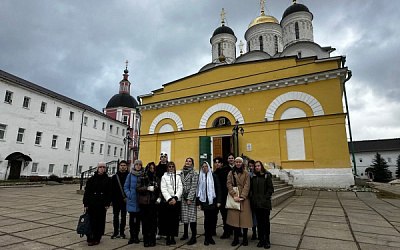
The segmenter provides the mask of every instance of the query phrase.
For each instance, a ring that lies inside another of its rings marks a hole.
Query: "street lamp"
[[[239,121],[236,121],[235,123],[235,127],[232,129],[232,133],[233,139],[236,135],[236,150],[235,155],[238,156],[239,156],[239,132],[243,137],[244,131],[243,127],[239,127]]]
[[[127,131],[126,136],[123,140],[125,147],[126,161],[129,162],[129,145],[132,141],[132,138],[130,136],[130,132],[128,127]]]

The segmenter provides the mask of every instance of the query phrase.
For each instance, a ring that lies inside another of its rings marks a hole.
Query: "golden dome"
[[[258,24],[265,23],[274,23],[279,24],[278,20],[275,17],[267,15],[262,14],[262,15],[258,17],[251,22],[248,27],[249,28]]]

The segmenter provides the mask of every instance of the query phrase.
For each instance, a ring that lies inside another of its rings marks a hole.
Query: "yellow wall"
[[[230,135],[233,127],[211,128],[212,123],[218,116],[226,116],[235,125],[235,120],[233,115],[225,111],[220,111],[214,114],[208,119],[206,129],[199,129],[200,120],[204,113],[212,106],[219,103],[227,103],[236,107],[243,116],[245,123],[241,125],[245,130],[244,136],[239,136],[240,152],[256,160],[260,160],[265,163],[274,163],[288,169],[333,168],[350,168],[345,126],[345,116],[343,112],[340,79],[323,80],[305,85],[298,85],[192,103],[151,110],[142,110],[142,116],[139,158],[145,162],[154,161],[158,162],[159,153],[162,140],[171,140],[171,153],[170,160],[174,161],[180,170],[186,158],[193,157],[198,165],[199,145],[199,136],[213,136]],[[252,84],[329,70],[337,69],[339,64],[335,61],[320,62],[315,63],[313,59],[296,62],[294,58],[283,59],[224,66],[188,77],[165,85],[164,90],[158,91],[152,96],[143,98],[143,105],[198,94],[207,93],[224,89]],[[324,116],[313,116],[313,111],[308,105],[300,101],[289,101],[280,106],[275,112],[274,121],[264,121],[267,108],[276,97],[291,91],[297,91],[309,94],[319,101],[323,108]],[[306,160],[297,161],[288,161],[288,157],[286,141],[286,129],[303,128]],[[184,131],[177,131],[176,123],[169,119],[164,119],[156,126],[155,134],[149,134],[149,129],[154,119],[163,112],[172,112],[178,115],[182,120]],[[279,119],[283,111],[290,107],[296,107],[302,109],[308,117],[280,121]],[[157,134],[160,127],[167,123],[171,124],[176,132]],[[246,143],[251,143],[252,151],[246,152]]]

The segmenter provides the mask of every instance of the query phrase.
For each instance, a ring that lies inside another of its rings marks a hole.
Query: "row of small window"
[[[16,141],[22,143],[23,143],[24,138],[25,130],[24,128],[19,128],[18,130],[17,137]],[[42,140],[43,132],[37,131],[36,134],[35,141],[35,145],[39,146],[40,145],[41,145]],[[0,139],[4,139],[5,137],[5,133],[7,126],[8,125],[0,124]],[[57,148],[58,135],[53,135],[51,143],[51,147],[53,148]],[[69,151],[71,144],[71,138],[67,137],[66,140],[65,145],[65,149]],[[81,141],[80,150],[82,152],[84,152],[85,147],[85,143],[86,144],[84,140]],[[95,146],[95,142],[91,142],[90,151],[90,153],[94,153]],[[104,146],[104,144],[100,144],[99,150],[99,154],[103,154]],[[111,147],[112,146],[108,145],[107,150],[107,155],[110,155],[111,151]],[[117,152],[118,148],[114,146],[114,156],[117,156]],[[120,147],[120,157],[122,157],[123,151],[122,147],[121,149]]]
[[[38,173],[38,163],[32,163],[32,165],[31,172],[34,173]],[[49,174],[53,174],[54,172],[54,170],[55,164],[49,164],[48,171]],[[63,172],[61,173],[66,174],[68,173],[68,165],[63,165]]]
[[[13,92],[9,91],[6,91],[5,98],[4,102],[11,104],[13,96]],[[26,96],[25,95],[23,102],[22,107],[27,108],[29,108],[31,98]],[[40,112],[45,113],[47,108],[47,104],[46,102],[42,102],[40,108]],[[56,112],[56,117],[61,117],[62,109],[61,107],[57,107]],[[72,121],[74,120],[74,112],[70,110],[69,116],[69,120]],[[83,123],[86,127],[88,123],[88,117],[84,115],[83,122]],[[98,120],[94,119],[93,122],[93,128],[97,128]],[[127,124],[128,119],[127,115],[123,117],[123,122]],[[109,125],[109,132],[113,134],[113,125]],[[102,130],[105,130],[106,124],[104,121],[102,124]],[[116,135],[120,134],[119,133],[119,127],[117,127],[116,130]],[[122,129],[122,131],[121,135],[125,135],[125,129]]]

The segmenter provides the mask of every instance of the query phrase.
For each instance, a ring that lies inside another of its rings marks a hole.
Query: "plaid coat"
[[[198,182],[199,177],[198,173],[194,170],[192,170],[186,175],[184,175],[182,171],[181,176],[181,178],[183,186],[182,203],[181,208],[181,214],[182,222],[184,223],[197,222],[197,216],[196,197],[196,193]],[[190,205],[187,204],[187,200],[188,200],[192,201]],[[184,198],[187,197],[187,199]]]

